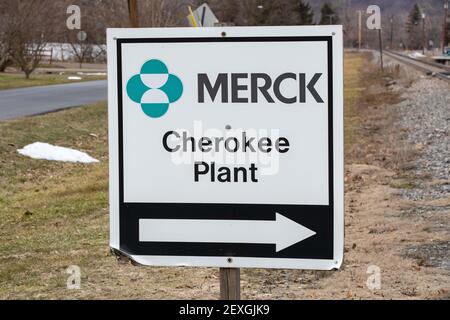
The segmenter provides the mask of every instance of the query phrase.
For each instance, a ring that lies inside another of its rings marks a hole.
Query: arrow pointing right
[[[144,242],[177,242],[210,243],[241,243],[264,244],[276,244],[276,253],[316,234],[317,233],[276,212],[276,220],[265,221],[257,220],[215,220],[193,219],[139,219],[139,241]]]

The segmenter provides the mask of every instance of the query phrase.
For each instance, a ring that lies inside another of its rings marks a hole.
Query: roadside
[[[11,67],[7,68],[7,72],[0,72],[0,90],[49,85],[87,81],[102,80],[106,80],[106,66],[103,64],[85,64],[82,69],[77,68],[77,65],[73,63],[57,63],[50,65],[43,65],[37,68],[31,75],[29,79],[25,78],[24,74]]]
[[[339,299],[384,298],[394,299],[449,298],[450,274],[445,262],[450,255],[444,244],[449,242],[449,195],[441,192],[438,199],[425,197],[420,200],[409,199],[407,193],[414,189],[427,191],[432,180],[429,175],[417,176],[424,155],[431,152],[447,152],[433,142],[421,149],[413,141],[422,139],[429,131],[414,137],[415,126],[429,120],[427,109],[419,111],[432,91],[419,91],[425,101],[413,94],[417,84],[399,68],[392,66],[385,76],[378,74],[368,54],[350,53],[345,56],[345,119],[346,157],[345,194],[346,236],[344,262],[341,270],[332,272],[290,270],[242,269],[242,296],[246,299]],[[0,123],[0,292],[0,298],[157,298],[216,299],[219,295],[219,277],[217,268],[182,268],[136,267],[125,261],[117,261],[108,251],[108,166],[106,105],[102,103],[50,114]],[[72,164],[29,159],[17,154],[17,149],[35,141],[40,141],[81,150],[100,160],[99,164]],[[81,290],[68,290],[66,267],[77,264],[81,269]],[[367,288],[368,270],[379,270],[381,277],[380,289]],[[441,118],[442,104],[435,102],[435,116]],[[424,118],[413,118],[408,111],[410,107]],[[441,206],[443,211],[429,210],[429,205]],[[423,79],[423,86],[438,80]],[[403,97],[398,94],[406,88],[410,88]],[[437,136],[430,141],[440,142]],[[424,212],[413,212],[421,207]]]

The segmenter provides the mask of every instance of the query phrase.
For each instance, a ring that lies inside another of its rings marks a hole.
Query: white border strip
[[[308,259],[260,258],[232,257],[230,263],[227,257],[173,256],[132,256],[131,258],[137,262],[145,265],[172,266],[235,267],[276,268],[331,270],[339,268],[342,264],[344,244],[344,179],[343,120],[343,59],[342,26],[284,26],[282,27],[228,27],[206,28],[172,28],[130,29],[107,29],[108,71],[108,109],[109,131],[109,156],[110,161],[109,174],[110,182],[109,186],[110,202],[110,246],[120,251],[119,200],[118,171],[118,138],[117,91],[112,89],[117,89],[117,72],[116,68],[117,56],[115,38],[175,37],[220,37],[222,32],[226,32],[228,37],[257,36],[267,37],[274,36],[333,36],[333,94],[334,177],[334,260]]]

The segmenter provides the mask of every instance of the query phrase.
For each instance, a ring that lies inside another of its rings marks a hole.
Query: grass
[[[350,53],[351,54],[346,54],[344,62],[345,70],[344,103],[345,108],[344,113],[345,120],[344,133],[345,149],[347,150],[350,146],[355,144],[355,131],[358,127],[359,121],[358,103],[365,88],[361,80],[361,69],[363,64],[367,63],[367,58],[360,54]]]
[[[400,179],[394,180],[390,183],[390,185],[392,188],[410,190],[416,188],[416,186],[415,182],[405,178]]]
[[[64,270],[66,265],[80,263],[86,259],[87,247],[90,251],[89,259],[95,259],[96,255],[107,255],[107,149],[106,108],[104,103],[36,117],[1,123],[0,152],[1,156],[0,175],[0,240],[0,298],[20,291],[29,292],[29,289],[47,285],[42,276],[52,278],[60,274],[54,270]],[[74,147],[87,152],[101,161],[99,164],[72,164],[30,159],[19,155],[15,149],[36,141],[43,141],[62,146]]]
[[[0,299],[25,298],[159,298],[167,297],[186,298],[214,298],[218,296],[217,269],[191,268],[136,268],[127,263],[119,264],[109,252],[108,239],[108,165],[107,114],[105,102],[59,112],[0,123]],[[360,69],[366,62],[366,57],[356,54],[346,55],[345,98],[346,144],[356,143],[353,136],[358,124],[358,102],[364,89],[361,79]],[[101,161],[96,164],[73,164],[31,159],[17,153],[17,149],[36,141],[46,142],[61,146],[72,147],[86,152]],[[82,277],[80,290],[67,290],[66,285],[67,277],[66,268],[71,265],[79,265]],[[248,269],[243,275],[243,281],[248,277],[258,277],[258,269]]]
[[[365,62],[371,58],[370,54],[363,55],[348,55],[345,63],[355,65],[357,68],[346,68],[346,79],[345,96],[346,102],[345,113],[345,160],[347,164],[353,163],[368,164],[392,170],[395,174],[389,183],[390,188],[408,190],[415,189],[418,184],[418,178],[414,170],[415,166],[415,160],[419,151],[416,147],[407,141],[408,132],[398,124],[400,113],[397,107],[402,98],[398,91],[390,90],[386,84],[393,80],[406,86],[410,85],[412,80],[409,75],[404,73],[396,66],[387,66],[382,74],[376,66]]]
[[[70,80],[67,78],[71,75],[67,74],[62,75],[56,74],[39,74],[35,73],[31,74],[30,79],[26,79],[23,73],[0,73],[0,90],[19,88],[25,87],[40,86],[58,84],[77,82],[83,81],[100,80],[106,79],[106,76],[87,76],[83,75],[81,80]]]
[[[399,69],[393,68],[386,68],[382,74],[376,65],[366,62],[372,58],[370,53],[363,54],[348,54],[345,63],[352,67],[346,67],[345,99],[345,163],[354,163],[371,164],[396,170],[414,156],[409,144],[399,145],[399,141],[403,141],[401,135],[405,136],[405,132],[400,132],[400,128],[393,125],[398,118],[398,111],[395,106],[401,99],[399,92],[389,89],[386,84],[393,79],[400,81]],[[389,139],[389,143],[385,143],[386,137]]]

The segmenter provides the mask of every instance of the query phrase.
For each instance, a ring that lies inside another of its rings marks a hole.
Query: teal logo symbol
[[[144,113],[151,118],[158,118],[164,115],[168,110],[170,104],[176,101],[181,97],[183,90],[183,86],[181,81],[176,75],[170,74],[165,64],[161,61],[156,59],[146,61],[141,68],[140,73],[133,76],[127,82],[126,90],[129,97],[134,102],[139,103]]]

